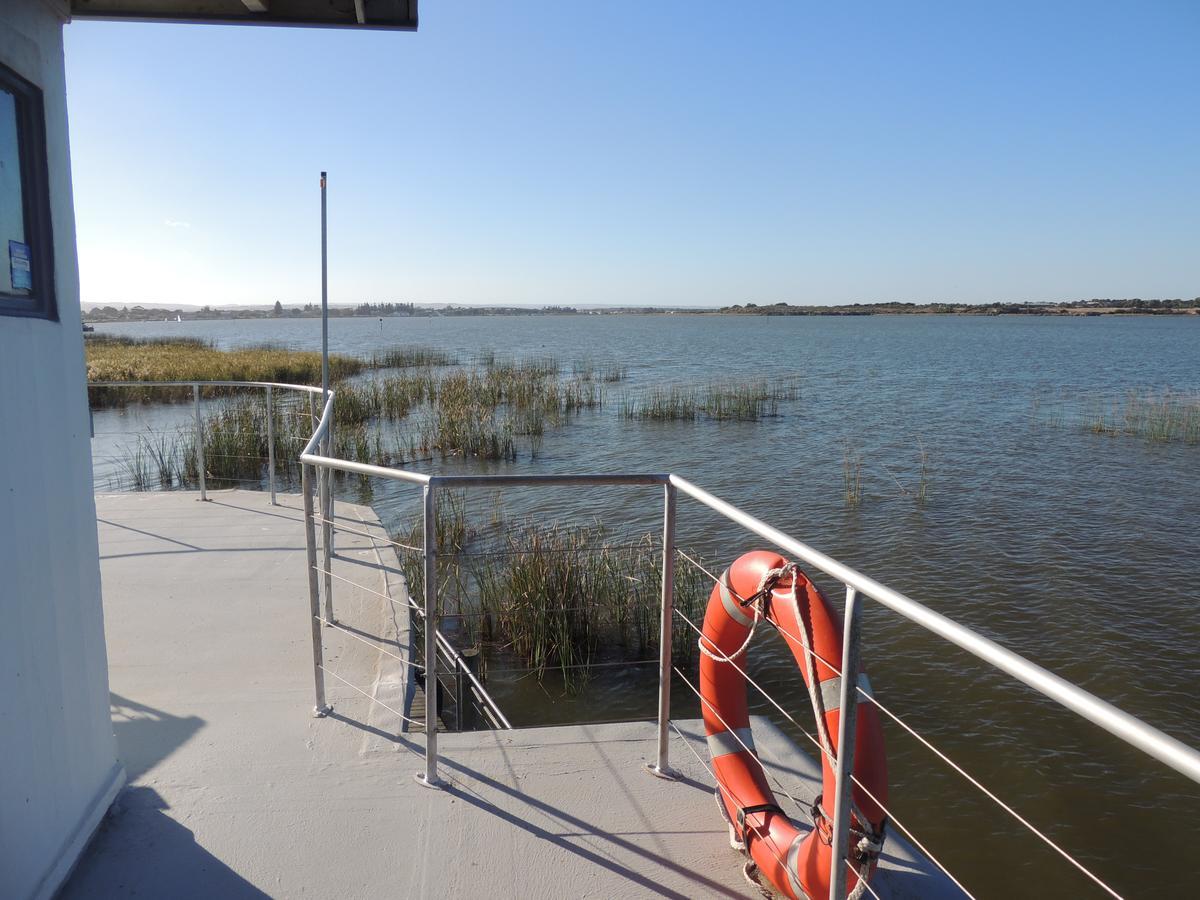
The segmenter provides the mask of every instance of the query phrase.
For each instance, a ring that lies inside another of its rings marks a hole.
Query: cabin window
[[[45,128],[42,93],[38,88],[0,64],[0,315],[36,317],[57,320],[53,278],[53,250],[49,206]]]

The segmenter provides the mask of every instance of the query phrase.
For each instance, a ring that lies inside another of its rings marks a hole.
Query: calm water
[[[1200,447],[1092,434],[1075,425],[1047,423],[1046,408],[1080,408],[1136,389],[1200,392],[1200,318],[885,317],[843,318],[606,317],[404,319],[331,321],[331,349],[354,354],[402,342],[446,347],[467,357],[482,350],[626,363],[630,379],[609,389],[609,404],[546,436],[538,458],[487,466],[487,471],[674,471],[956,620],[969,625],[1194,746],[1200,745],[1200,705],[1194,685],[1200,670]],[[1195,892],[1198,788],[880,607],[867,607],[865,660],[880,699],[1128,896]],[[894,811],[979,897],[1100,896],[1100,892],[1043,845],[1029,837],[894,725],[886,729]],[[763,423],[631,423],[619,419],[616,398],[657,383],[739,375],[801,376],[801,396]],[[598,673],[583,695],[565,697],[552,685],[495,673],[488,685],[515,723],[527,724],[654,715],[656,672],[651,665]],[[505,497],[508,512],[578,523],[599,516],[624,534],[657,528],[661,494],[650,489],[519,492]],[[98,330],[135,335],[196,335],[230,346],[272,340],[303,348],[319,348],[317,320],[101,325]],[[756,542],[682,498],[678,542],[725,564]],[[782,643],[764,634],[750,651],[752,675],[806,723],[803,684]],[[122,439],[109,433],[169,422],[181,409],[96,413],[97,455],[103,458]],[[414,492],[379,486],[371,499],[386,524],[406,527],[416,512]],[[864,497],[859,509],[847,509],[842,496],[845,447],[862,454]],[[929,454],[929,500],[923,507],[914,502],[922,446]],[[680,716],[698,713],[685,685],[673,690]],[[108,470],[97,461],[98,487]]]

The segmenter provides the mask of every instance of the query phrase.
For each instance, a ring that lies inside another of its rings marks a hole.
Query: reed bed
[[[88,381],[271,381],[318,385],[321,380],[321,359],[319,353],[272,347],[219,350],[209,342],[190,338],[139,339],[107,335],[91,335],[84,341]],[[93,407],[109,407],[141,402],[186,402],[192,399],[191,387],[182,386],[178,388],[88,388]],[[362,360],[334,354],[330,359],[330,378],[338,381],[362,372],[367,366]],[[209,392],[237,392],[237,388],[224,389],[210,388]]]
[[[1065,396],[1047,399],[1035,396],[1033,403],[1033,417],[1036,424],[1056,428],[1069,425],[1097,434],[1135,436],[1152,443],[1182,443],[1192,445],[1200,444],[1200,394],[1166,390],[1157,393],[1132,390],[1120,397],[1080,400]]]
[[[443,366],[450,366],[458,364],[457,356],[445,350],[419,345],[402,345],[373,353],[369,359],[370,368],[425,368]]]
[[[626,419],[648,421],[692,421],[696,420],[699,403],[694,389],[675,386],[654,387],[644,393],[639,397],[622,397],[620,409],[621,416]]]
[[[210,488],[231,484],[260,484],[268,477],[269,454],[266,407],[259,396],[229,398],[203,416],[205,478]],[[117,461],[117,486],[137,490],[192,488],[200,483],[195,428],[189,423],[172,430],[135,434],[133,444],[125,444]],[[312,434],[309,417],[297,415],[283,403],[274,409],[274,434],[277,483],[286,484],[299,481],[299,453]],[[381,434],[361,423],[334,428],[334,455],[361,462],[387,464],[398,460],[397,450],[386,452]]]
[[[713,421],[742,421],[753,422],[779,414],[779,403],[799,398],[798,379],[780,379],[752,378],[722,380],[699,386],[654,386],[639,396],[622,398],[621,415],[627,419],[651,421],[693,421],[702,416]]]
[[[659,644],[662,552],[655,534],[647,534],[632,543],[623,543],[598,525],[569,527],[528,524],[507,534],[499,552],[481,556],[471,572],[478,591],[482,639],[519,659],[541,678],[550,670],[559,673],[569,690],[587,681],[591,664],[612,659],[638,659],[656,651]],[[678,568],[675,597],[680,610],[694,619],[701,612],[708,592],[695,569]],[[683,626],[673,632],[673,649],[681,663],[690,662],[696,649],[690,634]]]
[[[798,384],[795,380],[769,381],[765,378],[721,382],[709,384],[705,389],[699,407],[707,417],[720,421],[757,421],[765,417],[778,416],[779,402],[798,398]]]
[[[626,380],[628,376],[628,367],[620,363],[599,363],[589,358],[577,360],[572,364],[572,373],[578,379],[585,381],[608,383],[616,383]]]
[[[415,409],[433,401],[438,392],[439,379],[430,370],[417,373],[379,377],[364,381],[350,381],[338,386],[334,407],[335,425],[355,425],[364,424],[374,419],[381,419],[394,422],[407,418]]]
[[[438,550],[439,607],[443,615],[460,617],[463,638],[515,659],[541,679],[554,672],[569,691],[585,684],[595,663],[643,658],[658,651],[661,601],[662,554],[658,536],[650,532],[629,542],[597,525],[568,526],[527,523],[513,526],[494,510],[489,522],[474,522],[460,493],[439,493],[436,523]],[[706,576],[691,565],[678,564],[675,576],[675,607],[695,622],[703,616],[711,586]],[[424,566],[419,553],[402,552],[401,565],[412,598],[419,603],[424,595]],[[680,624],[673,631],[673,654],[683,664],[691,663],[697,650],[691,630]],[[414,548],[422,545],[422,527],[419,521],[397,540]]]
[[[1180,442],[1190,444],[1200,444],[1200,395],[1165,391],[1157,395],[1145,394],[1131,391],[1123,398],[1105,403],[1097,402],[1086,416],[1084,426],[1095,433],[1135,435],[1153,443]]]

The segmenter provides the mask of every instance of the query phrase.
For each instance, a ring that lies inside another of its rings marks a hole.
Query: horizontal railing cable
[[[315,524],[328,524],[337,531],[353,534],[409,551],[420,553],[424,552],[422,547],[405,544],[379,535],[373,535],[367,532],[346,526],[336,519],[327,519],[319,515],[314,515],[313,520]]]
[[[1112,897],[1121,898],[1119,894],[1065,849],[1039,829],[920,734],[897,714],[890,710],[860,686],[855,685],[858,694],[877,708],[895,722],[1009,815],[1022,826]],[[766,619],[771,626],[791,640],[793,645],[806,652],[831,670],[840,678],[843,674],[840,668],[805,645],[803,641],[778,623]],[[685,554],[680,553],[716,582],[720,583],[714,576]],[[703,632],[681,613],[681,617],[695,630],[703,636]],[[730,588],[732,595],[742,600],[735,590]],[[755,683],[756,688],[767,697],[766,692]]]
[[[425,611],[409,598],[406,604],[387,594],[372,589],[352,580],[339,575],[318,565],[311,567],[317,572],[325,575],[385,600],[394,605],[403,608],[407,606],[423,617]],[[480,694],[483,701],[493,707],[495,715],[503,722],[506,729],[512,727],[503,713],[472,673],[466,670],[463,674]],[[462,660],[444,635],[439,631],[434,632],[440,649],[454,664]],[[436,660],[434,668],[436,673]]]
[[[421,726],[424,724],[405,715],[399,711],[363,690],[322,664],[319,668],[326,674],[331,676],[348,687],[397,716],[402,720],[414,725]]]
[[[424,611],[410,599],[405,604],[386,593],[375,590],[318,565],[313,567],[318,573],[329,576],[336,580],[388,601],[395,605],[410,608],[419,612]]]
[[[382,646],[333,621],[327,619],[321,616],[314,616],[316,620],[326,626],[343,633],[355,640],[375,649],[383,654],[396,660],[406,666],[423,671],[426,669],[424,665],[405,658],[386,649]]]
[[[650,659],[589,663],[570,664],[566,665],[548,664],[544,667],[500,668],[488,667],[487,671],[488,675],[541,672],[551,672],[563,670],[607,668],[652,664],[658,664],[660,659]]]
[[[438,550],[439,556],[449,556],[457,558],[527,556],[541,556],[547,554],[564,554],[601,553],[626,550],[653,550],[654,546],[646,543],[591,545],[583,547],[511,549],[490,551]]]

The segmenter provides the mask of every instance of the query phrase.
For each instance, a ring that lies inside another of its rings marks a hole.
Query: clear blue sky
[[[419,33],[76,22],[66,29],[67,77],[84,302],[295,303],[319,299],[319,170],[330,171],[331,299],[478,303],[655,304],[798,303],[1196,296],[1200,291],[1200,6],[1198,2],[698,3],[422,2]]]

